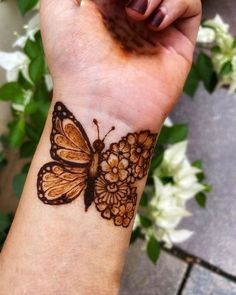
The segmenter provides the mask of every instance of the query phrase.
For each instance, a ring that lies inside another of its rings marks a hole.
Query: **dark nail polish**
[[[145,14],[146,10],[147,10],[148,2],[147,0],[132,0],[127,4],[127,8],[129,8],[141,14]]]
[[[148,20],[147,20],[149,24],[155,27],[159,27],[163,20],[164,20],[165,16],[165,14],[161,11],[163,10],[158,9],[156,10],[149,16]]]

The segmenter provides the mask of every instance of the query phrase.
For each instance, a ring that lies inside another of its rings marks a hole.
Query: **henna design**
[[[37,184],[38,198],[44,203],[50,205],[60,205],[70,203],[84,192],[85,212],[94,203],[103,218],[113,221],[116,226],[128,227],[133,218],[137,201],[137,188],[135,185],[136,181],[140,180],[147,175],[150,161],[157,135],[152,133],[148,130],[133,133],[129,133],[125,136],[117,143],[112,143],[107,151],[103,152],[105,148],[104,141],[108,134],[116,128],[114,127],[101,139],[99,133],[99,126],[96,119],[93,121],[97,128],[98,134],[98,138],[91,145],[88,137],[83,127],[70,111],[60,102],[56,102],[53,113],[51,137],[50,136],[51,146],[50,155],[54,161],[47,163],[39,170]]]

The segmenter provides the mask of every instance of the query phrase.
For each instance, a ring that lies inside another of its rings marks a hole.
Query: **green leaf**
[[[7,234],[3,231],[0,230],[0,248],[1,248],[5,241]]]
[[[40,45],[40,48],[37,43],[38,42],[33,41],[29,39],[28,39],[24,48],[24,51],[31,60],[35,59],[38,55],[42,54],[42,50]]]
[[[39,133],[37,129],[36,129],[31,125],[28,123],[26,123],[26,134],[30,140],[35,141],[33,142],[38,142],[40,138],[41,134],[42,133]]]
[[[196,201],[201,208],[206,208],[207,197],[206,196],[204,193],[201,192],[199,193],[195,196]]]
[[[216,72],[214,71],[214,67],[212,61],[209,56],[202,52],[201,51],[198,57],[196,67],[197,65],[198,72],[200,77],[204,84],[204,85],[208,92],[212,93],[214,90],[216,86],[218,81]]]
[[[24,91],[20,84],[19,84],[16,82],[11,82],[4,84],[0,89],[0,100],[13,102],[14,103],[20,103],[24,102]]]
[[[13,121],[13,122],[9,124],[10,132],[10,144],[12,148],[14,148],[19,147],[22,143],[24,139],[25,135],[25,122],[23,118],[22,118],[18,121]]]
[[[159,257],[160,257],[161,247],[160,249],[160,244],[154,236],[151,236],[148,242],[146,252],[147,250],[147,254],[150,259],[153,263],[156,263]]]
[[[183,141],[187,138],[188,134],[188,126],[185,124],[178,124],[171,127],[164,126],[161,131],[161,133],[158,140],[158,144],[174,144]]]
[[[14,177],[13,182],[13,189],[15,193],[15,194],[19,199],[22,193],[26,178],[27,174],[25,173],[21,173],[19,174],[18,174]]]
[[[185,83],[184,89],[183,91],[191,97],[193,97],[195,94],[197,90],[199,83],[200,78],[198,72],[197,68],[195,64],[193,64],[187,79]]]
[[[213,190],[213,186],[209,184],[204,184],[205,188],[204,191],[208,193],[212,192]]]
[[[18,6],[20,10],[20,11],[22,14],[23,15],[34,7],[38,2],[38,0],[18,0]]]
[[[164,185],[168,184],[168,183],[172,184],[176,183],[174,182],[174,178],[171,176],[164,176],[160,178],[162,179],[161,180]]]
[[[148,228],[152,226],[153,222],[148,218],[144,216],[140,215],[140,220],[141,224],[144,228]]]
[[[27,163],[22,167],[21,172],[23,174],[27,174],[30,168],[31,163]]]
[[[220,47],[219,46],[215,46],[211,48],[211,52],[215,54],[222,52],[221,51]]]
[[[20,70],[18,80],[18,84],[20,84],[22,88],[24,88],[26,90],[32,89],[32,85],[33,86],[28,80],[27,81]]]
[[[136,229],[132,231],[130,242],[130,244],[132,244],[137,240],[140,235],[141,230],[140,227],[137,227]]]
[[[147,196],[146,192],[143,192],[142,196],[140,200],[140,206],[143,207],[147,207],[148,203],[148,194]]]
[[[1,169],[7,165],[7,161],[5,156],[1,151],[0,154],[0,169]]]
[[[192,166],[200,169],[203,169],[203,164],[201,160],[197,160],[193,162],[192,161]]]
[[[206,178],[204,173],[203,172],[199,172],[201,173],[196,174],[196,176],[199,182],[201,182]]]
[[[10,225],[11,222],[8,214],[6,214],[0,213],[0,231],[4,231],[8,229]]]
[[[35,83],[36,83],[41,79],[44,74],[45,70],[44,56],[41,54],[40,54],[33,60],[31,62],[29,66],[29,73],[31,80]]]
[[[153,172],[157,169],[156,168],[160,166],[164,158],[164,148],[162,146],[158,146],[155,150],[156,152],[153,157],[151,163],[149,173],[152,177]]]
[[[33,141],[28,141],[24,143],[23,143],[20,148],[20,156],[21,158],[25,158],[32,157],[34,155],[37,145],[37,143]]]
[[[229,74],[233,71],[233,66],[231,62],[232,61],[227,61],[229,62],[224,63],[220,71],[220,75],[223,76]]]
[[[234,48],[236,48],[236,38],[234,38],[233,47]]]

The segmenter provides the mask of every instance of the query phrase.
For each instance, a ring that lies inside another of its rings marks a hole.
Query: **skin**
[[[175,0],[150,0],[146,13],[141,15],[129,8],[125,8],[123,3],[117,3],[98,1],[94,2],[86,1],[80,5],[76,0],[41,0],[41,26],[44,45],[47,59],[54,83],[54,96],[51,110],[41,139],[34,157],[24,190],[14,222],[0,257],[0,287],[2,294],[73,294],[118,294],[120,278],[133,224],[127,229],[116,227],[100,217],[94,206],[89,207],[88,213],[84,212],[83,198],[79,197],[73,203],[59,207],[48,206],[38,200],[36,187],[37,173],[45,163],[51,161],[49,152],[50,148],[51,116],[55,101],[62,101],[82,124],[92,143],[97,137],[96,131],[92,122],[94,118],[98,119],[103,134],[115,124],[116,129],[106,140],[106,150],[111,142],[116,142],[128,133],[147,129],[153,132],[159,131],[165,118],[177,101],[180,94],[191,65],[196,36],[201,16],[201,3],[197,0],[180,0],[177,5]],[[158,28],[148,25],[145,20],[159,4],[166,17]],[[142,193],[145,183],[144,179],[137,184],[139,198]],[[104,21],[104,17],[114,18],[114,23]]]

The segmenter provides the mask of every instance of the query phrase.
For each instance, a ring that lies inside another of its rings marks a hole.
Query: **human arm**
[[[39,193],[37,184],[38,174],[42,166],[54,160],[50,152],[51,146],[50,135],[52,131],[52,114],[56,102],[61,101],[83,126],[91,143],[97,138],[97,132],[92,119],[98,119],[102,134],[114,125],[116,129],[107,137],[104,151],[108,150],[111,143],[117,143],[129,133],[139,133],[146,129],[153,133],[158,133],[165,118],[177,100],[190,67],[194,46],[193,44],[200,18],[200,6],[194,11],[180,8],[189,14],[184,26],[181,20],[178,29],[166,23],[168,27],[155,34],[144,24],[130,23],[130,18],[126,18],[124,7],[100,6],[104,14],[112,19],[104,26],[102,17],[92,2],[86,2],[80,7],[72,1],[61,1],[60,5],[55,1],[43,0],[41,13],[43,38],[47,57],[54,83],[54,96],[47,122],[30,170],[15,220],[1,255],[1,276],[0,285],[6,294],[26,294],[34,292],[42,294],[116,294],[132,228],[133,217],[128,228],[115,225],[115,217],[108,220],[102,217],[94,202],[85,213],[84,195],[79,195],[72,203],[58,206],[48,206],[38,198]],[[129,186],[137,188],[139,201],[145,183],[145,175]],[[129,10],[129,15],[136,18],[147,17],[138,15]],[[111,35],[115,28],[116,35]],[[188,1],[187,8],[192,4]],[[190,32],[184,32],[190,27]],[[83,178],[85,184],[88,178]]]

